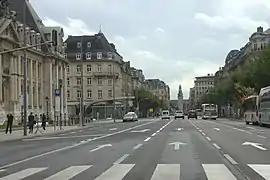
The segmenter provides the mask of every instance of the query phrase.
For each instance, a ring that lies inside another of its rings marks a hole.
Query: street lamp
[[[47,118],[47,122],[49,122],[49,97],[47,95],[45,99],[46,101],[46,106],[47,110],[46,114]]]

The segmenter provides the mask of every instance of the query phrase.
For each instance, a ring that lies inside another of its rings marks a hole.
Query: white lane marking
[[[64,169],[64,170],[57,173],[43,180],[68,180],[74,177],[80,173],[90,168],[91,167],[93,166],[90,165],[88,166],[71,166],[68,168]]]
[[[133,150],[135,150],[141,147],[143,144],[139,144],[134,147],[133,146]]]
[[[202,132],[202,136],[203,134],[205,137],[206,134]]]
[[[220,129],[218,128],[212,128],[216,130],[216,131],[220,131]]]
[[[218,149],[222,149],[215,143],[213,143],[213,146]]]
[[[269,180],[270,180],[270,165],[260,164],[248,164],[248,166],[258,173],[258,174],[264,178],[264,179]]]
[[[72,136],[68,136],[62,137],[64,136],[56,137],[58,136],[54,137],[39,137],[31,139],[24,139],[21,141],[31,141],[46,140],[50,140],[59,139],[63,139],[78,138],[84,137],[99,136],[103,136],[108,134],[95,134],[93,135],[86,135]]]
[[[261,150],[266,151],[267,149],[263,147],[262,148],[262,144],[254,142],[245,142],[241,145],[247,146],[246,145],[248,146],[249,145]]]
[[[151,135],[152,137],[156,135],[156,133],[154,133]]]
[[[249,134],[253,134],[251,132],[247,131],[245,131],[245,133]]]
[[[23,170],[12,174],[4,177],[0,178],[0,180],[20,180],[32,175],[42,171],[48,168],[29,168],[24,170]]]
[[[83,132],[83,130],[79,130],[79,132]]]
[[[150,140],[152,138],[150,137],[147,138],[143,141],[146,142]]]
[[[113,145],[109,144],[103,144],[105,145],[101,145],[96,148],[89,151],[90,152],[94,152],[101,149],[105,147],[111,147]]]
[[[199,132],[201,132],[203,131],[199,129]]]
[[[149,129],[144,129],[142,130],[134,130],[130,132],[146,132],[151,130]]]
[[[258,137],[266,139],[264,138],[268,138],[267,137],[259,135],[257,135]]]
[[[117,128],[110,128],[112,129],[108,129],[111,131],[117,130]]]
[[[155,132],[159,133],[161,131],[159,130]]]
[[[209,180],[237,180],[236,178],[224,164],[202,164],[203,168],[208,179]]]
[[[158,164],[152,176],[151,180],[162,180],[166,179],[171,180],[179,180],[180,176],[180,164]]]
[[[246,127],[246,128],[254,130],[256,128],[252,127],[248,127],[250,126]]]
[[[118,160],[113,163],[114,164],[119,164],[126,159],[129,155],[130,154],[124,154],[123,156],[118,159]]]
[[[0,172],[5,172],[7,170],[5,169],[0,169]]]
[[[209,141],[210,141],[212,140],[208,137],[205,138]]]
[[[71,132],[68,134],[75,134],[77,132]]]
[[[178,150],[180,149],[180,145],[186,145],[186,143],[178,142],[172,142],[174,143],[169,143],[169,145],[174,145],[174,149],[177,150]]]
[[[5,165],[0,167],[0,169],[4,169],[9,167],[12,166],[19,164],[35,159],[48,155],[58,152],[59,152],[70,149],[74,148],[87,143],[98,139],[101,139],[112,136],[113,135],[122,134],[120,133],[126,132],[139,127],[154,123],[159,121],[153,121],[149,122],[132,127],[116,132],[102,136],[94,138],[91,140],[84,143],[75,144],[75,145],[68,146],[58,149],[57,149],[50,151],[37,155],[21,160],[15,162],[10,164]]]
[[[114,165],[102,174],[95,179],[96,180],[118,180],[123,179],[126,174],[136,165],[134,164],[116,164]]]
[[[234,165],[238,163],[228,154],[224,154],[224,155],[228,161],[230,161],[233,165],[234,163]]]

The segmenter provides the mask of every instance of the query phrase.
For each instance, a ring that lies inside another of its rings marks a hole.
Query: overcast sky
[[[188,98],[189,88],[193,86],[194,77],[216,72],[220,66],[224,66],[224,61],[229,51],[233,49],[238,49],[246,43],[250,35],[255,31],[258,26],[262,26],[267,29],[270,23],[270,0],[191,0],[187,1],[179,0],[78,0],[30,0],[39,15],[43,20],[44,24],[50,26],[60,25],[64,28],[65,36],[72,35],[93,34],[98,32],[100,24],[102,26],[102,30],[105,35],[111,42],[115,43],[117,49],[126,61],[131,61],[132,66],[143,69],[146,78],[158,78],[166,82],[171,87],[171,99],[176,99],[179,84],[181,84],[185,98]]]

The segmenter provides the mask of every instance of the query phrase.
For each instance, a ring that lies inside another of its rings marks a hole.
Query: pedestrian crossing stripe
[[[202,167],[205,173],[208,180],[236,180],[236,178],[224,164],[202,164]],[[152,174],[151,180],[162,180],[166,179],[173,180],[180,180],[180,176],[181,172],[180,169],[180,164],[158,164]],[[95,180],[121,180],[134,168],[135,164],[115,164],[109,168],[104,172],[99,175]],[[71,179],[92,167],[92,165],[85,165],[81,166],[71,166],[46,178],[45,180],[67,180]],[[37,176],[45,170],[49,168],[45,167],[40,167],[38,168],[28,168],[8,175],[0,178],[0,180],[20,180],[32,176]],[[270,165],[248,164],[248,166],[266,180],[270,180]]]

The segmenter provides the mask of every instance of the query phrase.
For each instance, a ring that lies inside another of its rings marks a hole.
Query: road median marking
[[[213,146],[218,149],[222,149],[215,143],[213,143]]]
[[[156,133],[154,133],[151,135],[152,137],[156,135]]]
[[[139,144],[135,146],[134,145],[133,150],[134,150],[138,149],[144,144]]]
[[[82,145],[93,141],[96,140],[101,139],[114,135],[120,134],[124,132],[126,132],[139,127],[151,124],[160,121],[153,121],[149,122],[132,127],[110,134],[102,136],[92,139],[89,141],[83,143],[79,143],[74,145],[68,146],[61,148],[50,151],[37,155],[21,160],[5,165],[0,167],[0,169],[5,169],[12,166],[16,165],[32,160],[45,156],[59,152],[71,149]]]
[[[236,165],[234,164],[239,164],[228,154],[223,154],[230,163]]]
[[[208,137],[205,138],[209,141],[210,141],[212,140]]]
[[[114,164],[119,164],[125,160],[129,155],[130,154],[124,154],[123,156],[118,159],[118,160],[113,163]]]
[[[152,138],[150,137],[147,138],[143,141],[146,142],[150,140]]]

